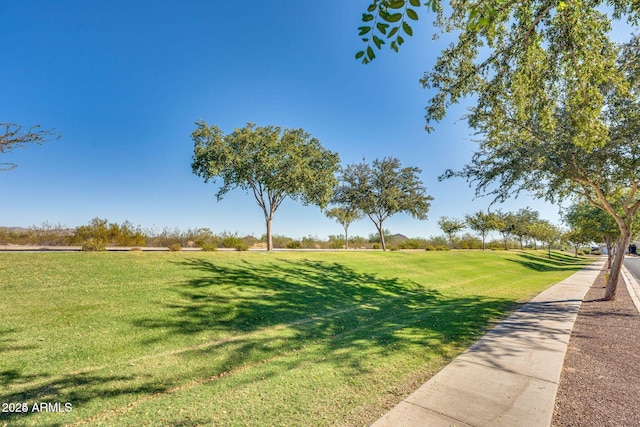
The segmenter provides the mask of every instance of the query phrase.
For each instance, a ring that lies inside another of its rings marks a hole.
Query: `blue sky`
[[[206,184],[192,173],[190,165],[193,145],[190,135],[200,117],[228,132],[247,123],[305,129],[329,149],[339,153],[344,164],[394,155],[405,165],[420,167],[427,192],[434,197],[428,220],[422,222],[402,214],[391,218],[384,228],[411,236],[441,235],[436,222],[440,216],[459,217],[488,207],[489,199],[473,200],[473,192],[463,180],[436,181],[447,168],[459,168],[469,161],[475,146],[465,122],[459,120],[465,106],[454,107],[431,135],[424,131],[424,109],[431,94],[420,87],[418,79],[429,69],[447,40],[431,41],[433,30],[427,12],[398,54],[386,50],[369,66],[353,59],[361,44],[356,30],[368,1],[201,1],[22,1],[0,0],[0,45],[4,48],[0,73],[0,121],[58,129],[63,134],[59,140],[2,155],[1,161],[18,163],[16,170],[0,173],[0,189],[4,202],[0,214],[0,225],[29,227],[46,221],[72,227],[83,225],[95,216],[118,222],[127,220],[145,227],[208,227],[217,232],[228,231],[259,236],[264,232],[264,217],[252,197],[236,189],[218,203],[215,199],[216,184]],[[296,236],[340,234],[341,226],[326,218],[318,208],[285,201],[274,217],[274,233]],[[513,210],[530,205],[551,221],[558,222],[558,207],[522,197],[497,208]],[[376,229],[366,220],[353,224],[350,233],[366,236]]]

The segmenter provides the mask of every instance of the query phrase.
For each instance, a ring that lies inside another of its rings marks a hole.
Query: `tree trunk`
[[[520,237],[520,250],[523,250],[523,237]]]
[[[551,243],[549,243],[548,246],[548,258],[551,259]]]
[[[273,249],[272,236],[272,218],[267,217],[266,220],[266,227],[267,251],[272,251]]]
[[[386,251],[386,246],[384,238],[384,231],[382,227],[382,224],[380,224],[378,228],[378,230],[381,242],[381,247],[383,251]]]
[[[345,233],[345,250],[348,250],[348,227],[344,227]]]
[[[611,240],[611,236],[607,235],[605,239],[606,246],[607,250],[607,269],[611,269],[612,265],[613,253],[613,246]]]
[[[485,248],[485,236],[486,238],[485,234],[482,234],[482,249],[484,252]]]
[[[608,301],[615,300],[617,285],[621,269],[624,261],[626,250],[629,244],[631,238],[631,234],[629,228],[622,231],[618,246],[610,273],[608,281],[606,286],[605,295],[603,299]]]

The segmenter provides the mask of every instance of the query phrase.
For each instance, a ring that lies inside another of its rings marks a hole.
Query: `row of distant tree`
[[[330,235],[327,240],[311,235],[299,239],[276,234],[271,237],[272,247],[292,249],[342,249],[346,248],[369,249],[381,249],[384,240],[390,249],[409,249],[438,250],[461,249],[513,249],[536,248],[540,245],[550,247],[571,244],[577,251],[593,242],[606,242],[610,249],[616,238],[617,225],[599,210],[583,203],[572,205],[566,212],[565,221],[569,229],[563,229],[541,218],[539,213],[528,207],[514,212],[486,212],[480,211],[467,215],[462,219],[442,217],[437,222],[444,235],[438,236],[409,238],[400,234],[393,234],[386,228],[381,233],[372,233],[366,236],[348,236],[348,227],[354,220],[361,219],[362,215],[348,216],[349,210],[334,208],[326,211],[327,216],[334,218],[344,227],[345,233],[340,235]],[[196,247],[205,249],[267,247],[267,236],[242,236],[231,232],[214,233],[210,228],[191,228],[184,230],[176,228],[146,229],[126,221],[122,223],[111,222],[106,219],[94,218],[86,225],[71,229],[58,224],[45,223],[25,229],[0,228],[0,245],[82,246],[94,250],[108,247]],[[498,233],[501,239],[486,240],[491,233]]]

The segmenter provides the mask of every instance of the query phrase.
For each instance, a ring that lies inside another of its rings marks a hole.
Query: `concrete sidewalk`
[[[510,426],[549,426],[552,419],[557,389],[571,331],[584,296],[604,265],[605,259],[601,258],[589,266],[544,291],[498,325],[412,394],[373,424],[374,427],[425,426]]]

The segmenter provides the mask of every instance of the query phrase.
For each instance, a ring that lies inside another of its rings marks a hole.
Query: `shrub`
[[[343,238],[340,242],[340,240],[333,240],[329,242],[329,249],[342,249],[345,247],[344,240]]]
[[[585,253],[583,250],[578,250],[577,253],[577,255],[581,256],[586,254]]]
[[[449,247],[443,246],[438,246],[437,248],[436,246],[436,251],[449,251],[450,249]]]
[[[293,240],[288,243],[287,243],[286,247],[289,249],[300,249],[302,246],[300,242],[296,240]]]
[[[103,240],[91,238],[87,239],[82,245],[82,251],[88,252],[99,251],[106,251],[106,244]]]
[[[292,238],[280,235],[272,235],[272,243],[274,248],[287,248],[289,243],[293,241],[293,239]],[[262,235],[261,241],[266,242],[266,235]]]
[[[227,232],[223,232],[220,236],[221,240],[221,246],[227,248],[234,248],[238,246],[236,245],[243,244],[244,244],[243,240],[235,233],[231,234]]]
[[[391,251],[398,251],[401,249],[397,246],[393,246],[388,249]]]
[[[437,249],[433,246],[431,245],[427,245],[429,246],[426,246],[425,250],[428,251],[434,251]]]
[[[175,243],[168,246],[169,251],[176,252],[181,251],[182,249],[182,245],[179,243]]]
[[[397,246],[401,249],[419,249],[420,245],[420,241],[416,239],[407,239],[402,243]]]
[[[202,251],[208,252],[213,251],[217,251],[217,249],[218,249],[216,245],[212,243],[202,243],[200,246]]]
[[[248,250],[248,246],[245,244],[241,242],[242,243],[238,243],[235,247],[235,250],[238,251],[246,251]]]
[[[374,243],[372,246],[373,249],[380,249],[380,244],[378,243]]]
[[[350,245],[358,245],[362,246],[367,243],[367,239],[361,236],[351,236],[353,237],[349,237],[349,241]]]

